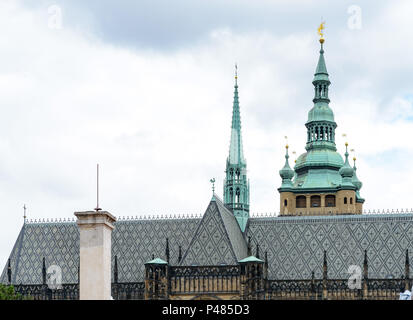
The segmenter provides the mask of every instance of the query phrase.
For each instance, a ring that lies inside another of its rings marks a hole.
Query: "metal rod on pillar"
[[[99,206],[99,164],[97,164],[97,204],[95,210],[97,212],[101,210],[102,210]]]

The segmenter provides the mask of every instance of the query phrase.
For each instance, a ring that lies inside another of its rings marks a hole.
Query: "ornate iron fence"
[[[174,294],[209,293],[238,293],[240,289],[239,286],[239,276],[240,268],[238,265],[230,266],[224,265],[226,266],[175,266],[170,268],[170,293]]]
[[[61,289],[51,289],[46,285],[14,285],[15,291],[23,296],[24,299],[41,300],[79,300],[79,293],[78,284],[63,284]],[[113,299],[118,300],[143,300],[145,287],[144,282],[136,282],[132,283],[112,283],[111,291]]]
[[[324,299],[333,300],[399,300],[399,294],[405,290],[406,279],[373,279],[363,280],[360,289],[349,289],[348,280],[336,279],[310,279],[308,280],[267,280],[265,286],[265,294],[263,298],[269,300],[320,300]],[[240,294],[238,266],[220,266],[218,267],[177,267],[171,268],[171,295],[192,294],[233,293],[235,295]],[[14,285],[15,291],[22,295],[24,299],[43,300],[79,300],[78,284],[63,284],[61,289],[49,289],[47,285]],[[112,297],[116,300],[144,300],[145,282],[133,282],[131,283],[112,283]],[[411,281],[407,284],[411,289]]]

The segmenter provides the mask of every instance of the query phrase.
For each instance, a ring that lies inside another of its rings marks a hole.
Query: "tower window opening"
[[[304,196],[297,196],[296,199],[296,208],[306,208],[306,197]]]
[[[350,204],[353,204],[353,198],[351,196],[350,200]]]
[[[240,190],[238,187],[236,190],[236,203],[239,203],[240,201]]]
[[[321,197],[318,195],[314,195],[316,196],[311,196],[310,203],[311,203],[311,207],[320,207],[321,205]]]
[[[326,207],[335,207],[336,205],[336,197],[333,195],[327,195],[325,198]]]
[[[230,196],[230,202],[233,202],[233,188],[230,188],[229,194]]]
[[[287,202],[288,203],[286,198],[284,201],[284,206],[287,206]]]
[[[347,204],[347,197],[344,197],[344,204]]]

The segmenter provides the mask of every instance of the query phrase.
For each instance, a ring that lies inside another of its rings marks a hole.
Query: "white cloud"
[[[238,33],[229,28],[211,30],[209,36],[190,46],[173,51],[135,50],[114,46],[95,37],[91,31],[73,27],[64,19],[62,30],[47,29],[47,16],[39,9],[27,9],[12,1],[0,3],[0,102],[0,190],[2,217],[0,261],[6,261],[22,223],[23,203],[27,205],[29,218],[71,217],[74,211],[92,209],[95,205],[95,166],[98,161],[101,166],[101,206],[116,215],[167,213],[203,213],[211,196],[210,177],[217,178],[216,190],[221,193],[229,144],[233,87],[233,64],[238,62],[242,129],[251,187],[251,207],[253,212],[278,212],[279,170],[284,164],[284,136],[288,135],[291,148],[299,154],[304,151],[306,133],[304,125],[313,95],[312,78],[318,57],[318,48],[312,29],[281,36],[261,31]],[[411,102],[405,98],[412,80],[405,77],[405,66],[410,64],[411,57],[402,50],[407,29],[384,50],[380,34],[390,34],[385,27],[369,21],[356,37],[343,24],[340,38],[329,37],[325,45],[327,66],[333,83],[331,90],[332,105],[339,126],[337,130],[338,148],[342,154],[344,141],[340,134],[345,132],[358,157],[358,175],[364,184],[362,191],[368,208],[390,208],[410,206],[409,191],[413,170],[409,165],[413,148],[410,138],[412,125],[407,117],[412,115]],[[376,20],[386,17],[388,26],[400,17],[395,7],[388,17],[385,8]],[[387,79],[388,72],[401,77],[403,85],[398,85],[400,78]]]

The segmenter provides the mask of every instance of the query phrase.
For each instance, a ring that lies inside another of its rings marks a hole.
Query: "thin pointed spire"
[[[364,250],[364,254],[363,269],[363,278],[366,280],[368,277],[368,261],[367,250]]]
[[[291,187],[293,186],[291,180],[294,176],[295,173],[291,168],[289,164],[289,156],[288,151],[289,147],[288,143],[285,147],[286,149],[285,160],[285,164],[283,168],[279,171],[279,173],[282,179],[282,183],[281,188],[286,188]]]
[[[114,266],[114,283],[118,283],[118,270],[117,255],[115,255]]]
[[[8,261],[7,274],[8,279],[8,283],[11,284],[11,278],[12,274],[11,265],[11,260],[9,257]]]
[[[325,41],[322,31],[324,27],[325,22],[324,22],[320,24],[318,31],[318,32],[320,36],[319,43],[320,41],[320,54],[317,66],[316,68],[314,81],[319,80],[327,80],[328,82],[328,74],[324,57],[324,52],[323,45]]]
[[[233,109],[231,131],[230,152],[229,156],[229,160],[230,164],[244,164],[245,162],[243,153],[243,149],[241,131],[241,124],[239,103],[238,86],[238,81],[237,83],[238,76],[237,65],[235,65],[235,81],[234,90]]]
[[[323,43],[321,43],[320,52],[320,54],[318,62],[315,73],[315,80],[328,80],[328,73],[326,65],[324,56],[324,52]]]
[[[342,187],[347,187],[352,189],[356,189],[356,188],[352,182],[353,175],[354,171],[352,167],[350,166],[348,158],[349,155],[348,150],[348,144],[346,141],[345,145],[346,149],[345,154],[345,161],[342,167],[340,168],[339,173],[342,177]]]
[[[46,276],[47,276],[46,269],[45,257],[43,257],[42,262],[42,272],[43,284],[46,284],[47,279]]]
[[[247,252],[247,255],[250,256],[252,255],[251,238],[251,236],[248,236]]]
[[[182,259],[182,248],[183,247],[179,246],[178,259],[178,263],[180,263]]]
[[[237,88],[238,87],[237,83],[238,75],[237,68],[237,64],[235,64],[235,87]]]
[[[170,239],[166,238],[166,248],[165,250],[166,260],[169,264],[170,253],[169,248],[169,240]]]
[[[226,177],[224,181],[224,203],[228,209],[232,211],[237,220],[242,232],[244,232],[246,227],[249,216],[249,184],[246,173],[246,161],[244,157],[241,130],[241,124],[239,103],[238,90],[238,66],[235,64],[235,74],[234,95],[232,116],[231,133],[229,153],[226,163]]]

